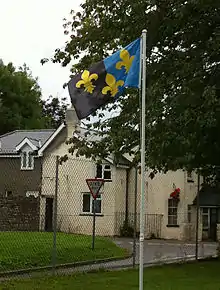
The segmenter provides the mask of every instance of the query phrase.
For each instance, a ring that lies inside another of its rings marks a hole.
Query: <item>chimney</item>
[[[69,108],[67,108],[66,113],[66,118],[65,122],[66,120],[67,134],[67,138],[71,138],[76,129],[79,129],[80,123],[75,111],[74,107],[73,106]]]

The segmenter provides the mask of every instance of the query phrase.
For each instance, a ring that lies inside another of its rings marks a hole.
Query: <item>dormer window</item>
[[[21,154],[21,170],[33,170],[34,168],[34,158],[31,151],[23,151]]]

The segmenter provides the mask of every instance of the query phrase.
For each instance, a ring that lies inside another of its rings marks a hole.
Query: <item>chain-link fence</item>
[[[0,274],[5,275],[12,272],[31,271],[38,269],[54,270],[64,268],[66,272],[83,269],[91,269],[119,267],[125,266],[129,267],[137,265],[139,261],[140,187],[140,176],[137,169],[131,169],[124,164],[116,166],[110,162],[99,164],[84,158],[69,157],[67,161],[62,163],[57,156],[48,155],[43,158],[35,158],[33,170],[21,170],[20,158],[0,158],[0,257]],[[176,175],[166,175],[159,174],[152,180],[147,177],[146,186],[145,239],[144,246],[144,263],[148,264],[202,258],[216,255],[217,241],[219,237],[217,217],[215,227],[211,224],[214,214],[214,210],[209,208],[198,208],[194,203],[196,185],[189,185],[182,174],[183,181],[179,200],[170,198],[168,187],[173,183],[178,183],[180,176]],[[95,202],[95,214],[94,210],[94,201],[86,182],[86,178],[104,178],[105,182],[100,191]],[[190,195],[190,189],[194,194]]]

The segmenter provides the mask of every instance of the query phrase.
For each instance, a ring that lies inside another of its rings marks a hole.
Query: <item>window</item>
[[[177,222],[177,214],[178,204],[178,200],[174,199],[168,199],[168,225],[174,226],[178,225]]]
[[[187,174],[187,182],[194,182],[193,179],[192,171],[188,171]]]
[[[96,177],[99,178],[103,178],[102,171],[102,165],[98,164],[97,163],[96,170]]]
[[[209,228],[209,219],[210,221],[209,217],[210,211],[209,213],[209,208],[202,208],[202,218],[203,230],[208,230]]]
[[[90,193],[84,193],[83,196],[83,213],[88,213],[92,214],[93,212],[93,200],[94,202],[93,198]],[[100,214],[101,212],[101,194],[99,194],[96,199],[95,201],[95,205],[96,213]]]
[[[22,151],[21,158],[21,169],[24,170],[32,170],[34,167],[34,158],[31,152],[29,151],[24,151],[23,153]]]
[[[111,180],[111,166],[109,165],[105,165],[97,164],[96,169],[96,178],[101,178],[105,180]]]
[[[11,190],[7,190],[5,193],[5,197],[7,198],[11,198],[12,196],[12,191]]]
[[[191,223],[192,221],[192,205],[188,205],[188,223]]]

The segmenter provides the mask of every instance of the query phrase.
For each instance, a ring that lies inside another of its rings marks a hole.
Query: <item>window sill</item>
[[[169,225],[168,223],[167,227],[178,228],[179,228],[179,225]]]
[[[112,182],[112,179],[104,179],[104,182]]]
[[[21,171],[30,171],[34,170],[34,168],[21,168]]]
[[[80,216],[93,216],[93,213],[82,213],[80,214],[78,215]],[[96,217],[102,217],[105,215],[98,213],[97,212]]]
[[[189,180],[191,179],[187,180],[187,183],[194,183],[194,180]]]

